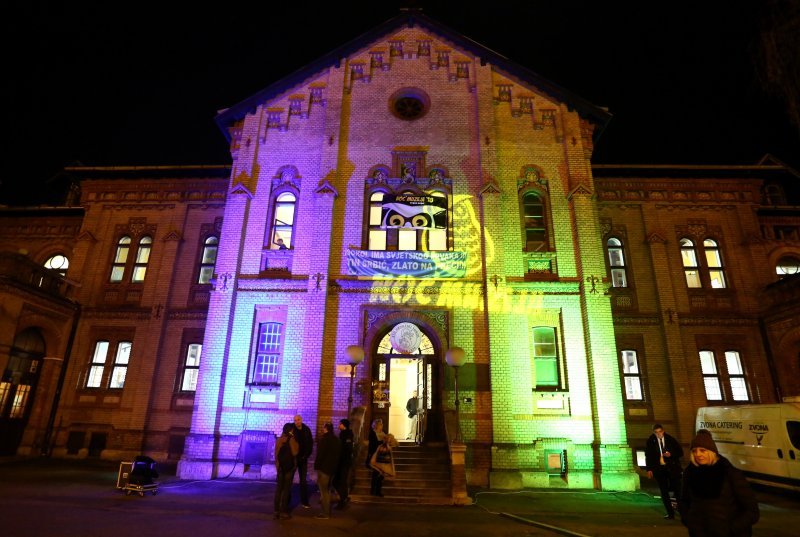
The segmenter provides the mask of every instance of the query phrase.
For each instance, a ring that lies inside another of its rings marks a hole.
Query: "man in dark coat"
[[[290,491],[296,466],[296,462],[299,451],[299,446],[294,436],[295,426],[291,423],[287,423],[283,426],[282,435],[278,438],[275,447],[276,480],[277,486],[274,498],[274,518],[291,518],[288,509]]]
[[[313,447],[313,437],[310,428],[304,424],[300,415],[294,416],[294,423],[295,427],[294,436],[298,443],[299,447],[299,453],[297,457],[297,469],[299,477],[301,505],[305,508],[310,508],[308,487],[307,482],[307,466],[308,460],[312,453]]]
[[[680,501],[681,487],[681,466],[680,459],[683,455],[682,448],[676,439],[665,432],[661,424],[656,423],[653,427],[653,433],[647,440],[645,452],[647,473],[649,478],[655,478],[659,486],[661,496],[666,512],[664,519],[674,519],[675,512],[669,492],[671,488],[674,492],[676,501]]]
[[[339,501],[337,505],[337,509],[344,509],[349,499],[349,490],[350,474],[352,465],[354,442],[354,436],[348,419],[341,419],[339,425],[339,433],[340,449],[339,460],[334,481],[334,485],[339,495]]]
[[[315,517],[325,519],[330,518],[330,488],[331,478],[334,474],[339,463],[340,449],[340,443],[333,432],[333,425],[330,423],[325,423],[323,427],[323,433],[318,442],[317,454],[315,459],[314,468],[317,473],[317,483],[319,487],[321,497],[322,511]]]

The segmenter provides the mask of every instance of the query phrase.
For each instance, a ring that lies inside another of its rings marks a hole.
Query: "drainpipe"
[[[73,306],[75,314],[65,352],[65,356],[59,376],[44,437],[41,456],[51,457],[53,445],[51,439],[61,393],[66,376],[68,365],[77,331],[79,321],[81,314],[81,305],[74,301]]]

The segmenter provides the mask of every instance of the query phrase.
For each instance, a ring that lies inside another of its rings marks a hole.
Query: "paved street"
[[[687,536],[679,522],[662,520],[661,502],[645,492],[617,493],[534,491],[507,494],[473,491],[475,504],[463,507],[352,504],[345,512],[335,511],[331,520],[315,520],[316,509],[294,508],[292,520],[272,521],[273,483],[232,480],[185,482],[168,475],[160,478],[161,488],[157,496],[126,496],[115,489],[116,467],[107,464],[82,461],[7,461],[0,463],[0,535],[8,537],[176,536],[204,537],[284,535],[301,536],[337,535],[381,537],[408,536],[552,536],[558,533],[523,523],[520,518],[536,521],[586,535],[624,537],[658,533],[659,537]],[[800,495],[770,493],[758,490],[763,519],[755,528],[755,536],[772,537],[794,536],[800,519]],[[317,496],[311,503],[318,505]]]

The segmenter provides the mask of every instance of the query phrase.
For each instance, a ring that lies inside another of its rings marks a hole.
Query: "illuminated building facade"
[[[790,273],[800,267],[796,194],[784,186],[797,175],[776,161],[748,167],[651,167],[590,165],[594,141],[610,117],[607,112],[423,16],[402,15],[222,113],[216,119],[231,142],[231,167],[69,168],[81,185],[79,228],[56,253],[52,244],[29,250],[34,262],[62,251],[69,259],[68,280],[79,285],[75,335],[67,353],[68,329],[44,329],[59,336],[52,356],[69,358],[50,372],[50,385],[63,385],[53,416],[28,417],[27,435],[12,449],[30,454],[43,447],[60,456],[126,457],[144,450],[159,460],[176,460],[181,478],[266,474],[270,464],[234,464],[259,458],[270,437],[299,412],[312,427],[346,416],[351,378],[345,349],[358,344],[367,357],[356,369],[353,399],[400,437],[419,435],[424,442],[452,440],[453,372],[443,361],[448,348],[463,347],[468,362],[458,370],[460,426],[466,450],[466,481],[503,489],[530,486],[631,490],[639,486],[632,455],[659,420],[685,441],[691,436],[695,409],[710,402],[770,401],[799,389],[776,381],[776,372],[795,368],[800,331],[775,285],[792,286]],[[424,410],[419,433],[410,431],[404,404],[415,389]],[[765,288],[777,305],[765,318],[758,293]],[[10,408],[21,383],[8,381],[4,409]],[[3,249],[20,250],[9,237]]]

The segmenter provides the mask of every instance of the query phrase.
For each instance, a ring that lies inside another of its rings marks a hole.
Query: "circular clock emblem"
[[[393,328],[390,334],[390,341],[393,348],[401,354],[410,354],[418,350],[420,346],[422,338],[422,333],[418,327],[411,323],[405,322],[397,325]]]

